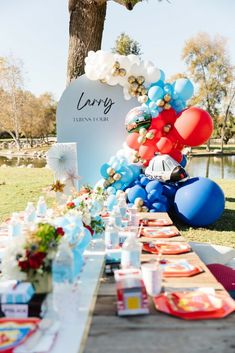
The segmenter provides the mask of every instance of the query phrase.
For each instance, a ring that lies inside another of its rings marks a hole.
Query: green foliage
[[[140,57],[142,53],[141,52],[141,48],[140,44],[136,41],[134,40],[126,34],[125,33],[121,33],[118,37],[115,42],[115,47],[111,49],[113,53],[119,53],[117,54],[128,56],[126,55],[132,54],[136,55]]]

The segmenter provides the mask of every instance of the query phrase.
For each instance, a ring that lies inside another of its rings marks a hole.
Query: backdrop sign
[[[76,142],[78,145],[78,172],[81,177],[79,183],[84,184],[88,183],[94,185],[101,177],[99,171],[102,164],[106,162],[122,147],[123,141],[125,141],[127,133],[125,129],[125,117],[129,110],[138,105],[138,102],[134,99],[127,101],[124,98],[121,86],[111,86],[94,81],[88,80],[85,75],[73,81],[64,92],[58,104],[57,113],[57,140],[59,143],[70,142]]]

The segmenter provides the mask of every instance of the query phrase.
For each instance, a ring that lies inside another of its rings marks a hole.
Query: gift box
[[[47,294],[43,293],[45,294],[34,294],[33,296],[28,303],[14,304],[1,304],[1,308],[0,315],[2,317],[12,318],[16,318],[41,317],[43,316],[42,306]]]
[[[32,297],[34,295],[35,291],[31,283],[27,282],[19,282],[12,280],[14,281],[4,281],[0,283],[0,290],[1,304],[17,304],[28,303]]]

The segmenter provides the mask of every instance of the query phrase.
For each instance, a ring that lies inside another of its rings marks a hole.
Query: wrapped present
[[[34,295],[35,291],[31,283],[27,282],[20,282],[16,281],[12,280],[14,281],[6,281],[0,282],[0,288],[1,304],[15,304],[28,303],[32,297]]]

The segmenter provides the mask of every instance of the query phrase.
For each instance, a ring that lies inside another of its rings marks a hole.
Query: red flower
[[[88,229],[90,232],[93,237],[94,232],[90,226],[83,223],[84,227]]]
[[[38,269],[41,266],[46,255],[45,253],[41,252],[36,252],[38,253],[34,253],[29,256],[29,260],[28,260],[30,267],[30,268],[34,269]]]
[[[19,260],[18,263],[18,265],[22,271],[26,271],[30,268],[29,261],[27,260]]]
[[[65,233],[62,227],[58,227],[56,230],[56,234],[59,235],[63,236]]]
[[[76,207],[74,206],[76,206],[74,202],[68,202],[67,204],[67,208],[72,209]]]

